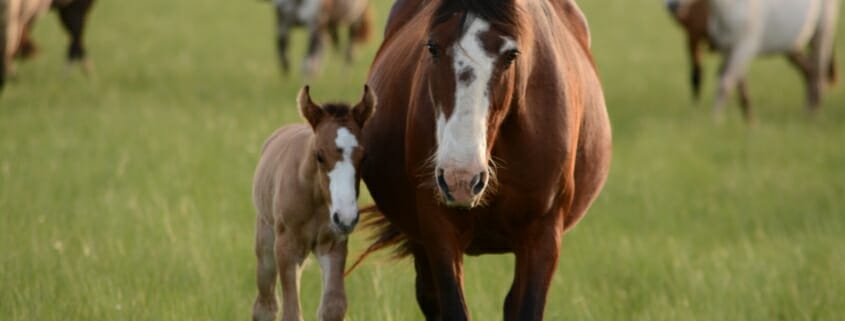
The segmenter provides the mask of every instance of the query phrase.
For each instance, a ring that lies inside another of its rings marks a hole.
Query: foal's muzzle
[[[337,212],[333,212],[331,216],[331,223],[335,230],[343,234],[347,234],[351,233],[359,220],[359,216],[357,211],[351,220],[345,220],[341,218],[342,216]]]

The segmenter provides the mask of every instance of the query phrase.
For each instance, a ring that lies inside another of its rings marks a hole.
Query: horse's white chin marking
[[[354,135],[346,127],[339,127],[335,141],[337,147],[342,150],[342,159],[337,162],[332,170],[328,173],[329,183],[329,190],[331,198],[331,203],[329,215],[338,214],[338,218],[343,224],[350,225],[356,220],[358,213],[355,180],[356,175],[355,168],[352,162],[352,154],[358,143]]]

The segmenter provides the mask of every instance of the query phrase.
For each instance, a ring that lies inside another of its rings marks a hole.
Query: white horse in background
[[[714,113],[718,119],[729,94],[737,87],[744,91],[745,76],[750,63],[757,56],[776,54],[786,54],[800,66],[807,85],[807,107],[814,112],[820,103],[821,95],[827,85],[834,81],[833,62],[834,43],[840,0],[666,0],[667,6],[673,11],[682,12],[698,1],[707,1],[709,6],[708,21],[708,35],[715,49],[722,53],[723,57],[718,90],[714,105]],[[742,102],[745,119],[750,119],[751,112],[747,102]]]

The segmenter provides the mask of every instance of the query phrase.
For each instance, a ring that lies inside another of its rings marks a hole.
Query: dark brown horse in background
[[[380,109],[365,126],[363,140],[368,149],[362,165],[362,175],[383,217],[376,217],[375,226],[381,227],[377,240],[366,253],[397,243],[402,254],[413,255],[416,272],[416,297],[426,320],[469,320],[462,287],[464,254],[515,253],[515,276],[505,302],[505,320],[542,320],[548,290],[558,261],[562,235],[579,221],[599,192],[608,174],[611,154],[611,133],[602,89],[591,54],[586,20],[573,0],[400,0],[394,5],[383,42],[372,65],[368,82],[378,94]]]

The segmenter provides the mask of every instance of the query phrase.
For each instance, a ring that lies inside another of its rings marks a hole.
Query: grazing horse
[[[393,9],[383,42],[370,69],[368,82],[379,94],[379,110],[364,128],[363,142],[368,148],[361,173],[381,213],[371,220],[378,229],[377,238],[363,256],[386,246],[396,245],[400,254],[413,256],[416,273],[416,299],[427,320],[469,320],[463,292],[463,256],[493,253],[514,253],[516,262],[513,282],[504,304],[505,320],[542,320],[548,290],[557,264],[563,234],[581,219],[603,186],[609,170],[611,151],[611,132],[602,88],[592,56],[587,21],[573,0],[399,0]]]
[[[317,71],[323,51],[323,35],[328,32],[333,42],[336,47],[339,41],[338,31],[339,25],[348,25],[349,31],[349,38],[347,42],[345,53],[347,63],[352,63],[355,47],[368,39],[372,28],[372,13],[367,0],[273,0],[276,10],[277,26],[276,24],[277,50],[281,68],[284,74],[289,72],[290,64],[287,51],[288,50],[291,28],[305,26],[309,31],[309,41],[306,58],[302,66],[303,73],[307,76],[313,76]]]
[[[675,0],[666,0],[667,5],[678,20],[696,20],[695,24],[681,23],[688,31],[688,35],[702,33],[702,19],[706,22],[706,36],[712,47],[722,53],[723,57],[718,91],[714,108],[718,118],[727,97],[735,87],[739,89],[741,106],[746,119],[751,119],[751,109],[745,86],[745,74],[752,59],[760,55],[783,54],[803,75],[807,89],[807,106],[812,112],[818,108],[824,87],[836,81],[836,69],[833,52],[835,32],[839,8],[839,0]]]
[[[283,302],[283,321],[302,320],[299,302],[299,280],[302,264],[311,251],[317,256],[323,273],[323,291],[318,316],[320,321],[342,321],[346,310],[346,297],[343,280],[347,248],[347,234],[352,231],[358,220],[357,200],[360,177],[357,170],[363,155],[363,147],[360,143],[361,128],[373,112],[376,103],[374,94],[365,86],[363,100],[353,108],[343,104],[327,104],[322,107],[312,102],[307,86],[300,91],[298,98],[299,110],[309,125],[290,125],[277,130],[265,143],[254,181],[253,199],[257,211],[255,249],[257,257],[257,276],[258,296],[253,307],[253,321],[274,320],[278,311],[275,291],[277,274],[281,279]]]
[[[13,73],[12,59],[16,56],[24,59],[33,56],[37,51],[37,47],[31,37],[31,30],[37,17],[51,7],[57,11],[63,27],[71,38],[67,53],[67,59],[69,64],[80,62],[84,72],[89,73],[92,67],[86,58],[86,52],[83,40],[83,35],[86,19],[94,0],[0,0],[8,3],[9,9],[6,19],[7,23],[5,37],[6,37],[3,63],[9,73]]]

